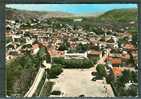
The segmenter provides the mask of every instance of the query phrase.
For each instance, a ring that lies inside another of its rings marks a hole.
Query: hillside
[[[116,10],[112,10],[105,13],[98,18],[101,20],[110,20],[114,21],[123,22],[124,21],[125,22],[132,21],[136,21],[137,19],[137,9],[114,9]]]
[[[98,26],[102,27],[106,27],[108,29],[112,29],[118,31],[123,28],[128,28],[129,31],[134,32],[138,32],[134,30],[137,30],[137,9],[116,9],[109,11],[106,12],[102,14],[103,13],[97,13],[99,14],[93,13],[86,13],[79,15],[75,15],[70,13],[64,12],[58,12],[60,11],[52,12],[46,12],[32,11],[18,10],[14,9],[8,8],[6,10],[6,18],[9,19],[16,19],[24,21],[29,21],[33,19],[43,20],[48,18],[55,17],[58,21],[63,23],[63,22],[71,24],[72,23],[73,25],[73,21],[69,20],[73,18],[79,17],[83,18],[83,20],[80,24],[84,26],[93,27]]]
[[[73,17],[74,15],[70,13],[56,11],[48,12],[33,11],[18,10],[16,9],[6,8],[6,18],[9,19],[27,19],[36,18],[41,19],[53,17]]]
[[[137,11],[137,9],[116,9],[106,12],[100,16],[98,18],[97,16],[96,23],[99,23],[97,24],[102,25],[108,28],[114,28],[112,29],[117,30],[119,29],[128,27],[129,29],[129,31],[133,31],[137,30],[137,14],[138,16]]]

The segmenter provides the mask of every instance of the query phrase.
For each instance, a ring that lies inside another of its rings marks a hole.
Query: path
[[[28,91],[25,95],[24,97],[32,97],[38,87],[39,84],[42,79],[45,72],[45,70],[46,68],[50,68],[51,66],[51,64],[44,63],[44,65],[47,67],[44,68],[39,68],[38,72],[32,85]]]

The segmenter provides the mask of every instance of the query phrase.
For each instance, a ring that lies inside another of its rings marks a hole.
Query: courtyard
[[[86,69],[64,69],[62,74],[61,75],[60,74],[58,78],[53,80],[55,83],[55,84],[53,88],[53,90],[57,90],[61,91],[62,94],[59,96],[68,97],[77,97],[81,95],[83,95],[87,97],[113,97],[114,95],[114,94],[110,85],[105,83],[107,82],[104,80],[99,80],[93,81],[91,80],[93,76],[91,74],[92,70],[93,72],[95,68],[93,67],[94,68]]]

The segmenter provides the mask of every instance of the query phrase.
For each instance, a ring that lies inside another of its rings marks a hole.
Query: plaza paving
[[[100,59],[95,66],[91,67],[93,68],[87,69],[64,69],[62,74],[61,75],[60,74],[58,78],[53,80],[55,83],[54,88],[53,86],[53,90],[59,90],[63,93],[62,94],[61,96],[68,97],[77,97],[81,95],[83,95],[87,97],[114,97],[114,94],[112,89],[110,85],[105,83],[107,82],[104,80],[98,80],[94,81],[90,80],[94,77],[90,74],[94,71],[96,71],[96,68],[97,64],[105,64],[104,60],[106,59],[110,51],[106,51],[108,52],[102,57]]]
[[[64,69],[63,73],[56,79],[52,80],[57,84],[54,85],[53,90],[60,90],[63,94],[60,96],[69,97],[77,97],[81,95],[84,95],[88,97],[112,97],[114,96],[111,86],[108,84],[102,82],[106,82],[103,80],[91,81],[92,77],[91,72],[94,71],[94,68],[90,68],[92,69]],[[107,88],[107,93],[105,93],[106,89],[104,89]],[[103,87],[105,86],[105,88]]]

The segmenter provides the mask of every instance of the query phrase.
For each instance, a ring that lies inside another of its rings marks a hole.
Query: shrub
[[[55,57],[53,58],[52,59],[53,63],[58,64],[64,65],[65,63],[65,62],[64,58],[61,57],[57,58],[59,57]]]
[[[55,65],[52,65],[51,69],[50,69],[46,72],[48,72],[48,78],[55,78],[64,71],[63,70],[62,67],[64,66],[57,64],[53,64]]]
[[[96,81],[96,77],[94,77],[93,76],[92,81]]]
[[[138,89],[137,85],[132,84],[131,86],[130,84],[130,87],[127,91],[127,96],[137,96],[137,93]]]
[[[104,77],[106,77],[107,76],[105,66],[102,64],[98,64],[96,68],[97,72],[98,72],[99,76]]]
[[[93,76],[96,76],[96,72],[91,72],[92,77]]]
[[[12,37],[6,37],[6,43],[8,43],[12,41]]]
[[[113,83],[115,78],[113,74],[109,74],[106,78],[107,83],[110,84],[112,81]]]
[[[60,95],[61,93],[61,91],[54,91],[50,94],[55,95]]]
[[[83,95],[78,96],[81,97],[85,97],[85,95],[81,94]]]
[[[100,58],[101,57],[97,57],[89,59],[94,63],[92,64],[96,64],[96,63]]]

